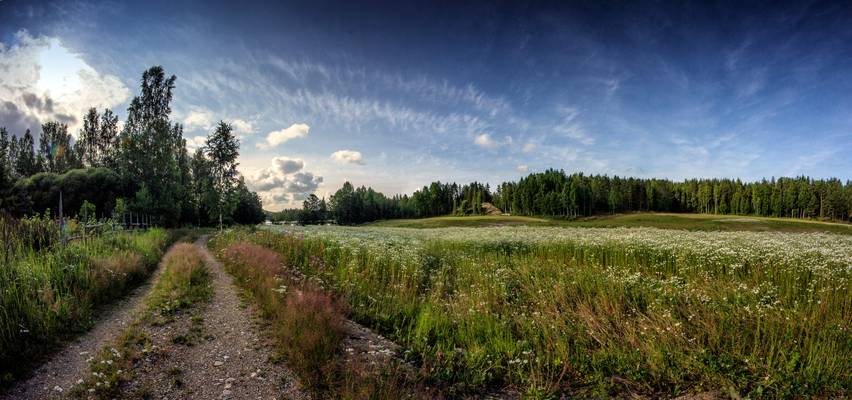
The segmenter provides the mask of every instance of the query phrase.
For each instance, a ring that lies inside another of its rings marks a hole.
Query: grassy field
[[[586,397],[638,394],[662,397],[709,391],[722,395],[735,394],[757,398],[849,395],[852,383],[852,269],[852,236],[816,233],[742,232],[698,232],[644,228],[505,227],[490,229],[465,228],[391,229],[376,227],[307,227],[285,232],[232,231],[219,238],[221,244],[250,241],[276,251],[283,263],[307,276],[313,283],[346,299],[352,316],[405,346],[407,359],[420,366],[425,381],[444,387],[449,394],[475,393],[489,387],[514,387],[529,396],[543,398],[565,393]]]
[[[518,226],[531,226],[598,227],[602,228],[619,227],[654,227],[664,229],[678,229],[704,231],[767,231],[790,232],[826,232],[842,234],[852,234],[852,224],[836,223],[799,219],[723,215],[703,214],[635,213],[629,214],[606,215],[572,220],[547,219],[543,218],[519,216],[469,216],[465,217],[451,216],[417,219],[386,220],[369,225],[379,227],[424,228]]]
[[[95,318],[98,307],[109,303],[143,280],[156,265],[170,237],[165,230],[153,229],[140,233],[113,233],[81,241],[74,241],[64,246],[57,244],[58,230],[49,219],[43,220],[24,220],[24,224],[39,225],[37,229],[20,230],[11,243],[6,242],[0,258],[0,369],[1,383],[8,383],[61,341],[89,328]]]

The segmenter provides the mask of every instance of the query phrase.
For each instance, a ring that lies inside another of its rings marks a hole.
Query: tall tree
[[[128,116],[122,133],[118,164],[118,168],[126,183],[136,195],[133,205],[138,210],[154,215],[159,222],[168,225],[176,225],[181,221],[180,180],[180,172],[178,164],[179,152],[184,143],[181,136],[182,128],[178,125],[171,125],[170,120],[172,93],[176,76],[167,77],[162,67],[156,66],[150,68],[143,73],[140,95],[133,98],[128,109]]]
[[[35,151],[35,146],[34,139],[28,128],[23,136],[17,143],[17,154],[14,161],[14,173],[19,177],[27,177],[35,174],[41,171]]]
[[[78,139],[75,145],[75,149],[78,157],[83,165],[91,167],[100,166],[99,141],[100,137],[99,116],[95,107],[89,109],[83,119],[83,127],[78,136]]]
[[[214,178],[214,188],[217,198],[217,204],[218,208],[220,229],[222,228],[223,220],[223,215],[227,208],[227,201],[236,182],[237,172],[236,168],[238,164],[236,160],[239,154],[239,140],[233,135],[233,128],[230,124],[220,121],[218,125],[207,139],[205,147],[210,159],[212,168],[212,174]]]
[[[5,127],[0,127],[0,210],[5,209],[4,201],[12,185],[12,179],[11,170],[9,162],[9,153],[10,141]]]
[[[42,132],[39,140],[38,161],[42,168],[45,172],[62,173],[70,169],[75,168],[80,166],[77,158],[72,146],[72,138],[68,131],[66,124],[55,121],[51,121],[42,125]]]
[[[118,158],[119,144],[118,117],[109,109],[105,109],[101,115],[99,127],[99,133],[97,141],[97,152],[99,156],[99,166],[115,169]]]
[[[198,226],[211,224],[211,217],[215,208],[216,200],[213,188],[213,179],[211,163],[205,154],[203,148],[197,148],[190,161],[190,168],[192,180],[191,190],[193,203],[195,208],[194,211]]]

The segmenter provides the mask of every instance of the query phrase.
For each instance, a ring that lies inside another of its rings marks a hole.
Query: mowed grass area
[[[623,227],[647,227],[703,231],[767,231],[790,232],[826,232],[852,235],[852,224],[838,223],[799,219],[727,215],[658,213],[633,213],[629,214],[606,215],[568,220],[518,216],[448,216],[418,219],[405,219],[380,221],[368,225],[378,227],[423,228],[518,226],[532,226],[598,227],[602,228]]]
[[[385,334],[406,348],[406,357],[421,368],[423,380],[442,387],[451,395],[478,393],[488,388],[512,386],[532,398],[558,397],[561,393],[582,397],[645,395],[654,397],[706,392],[762,398],[848,395],[852,389],[852,236],[817,233],[741,232],[698,232],[644,228],[503,227],[493,228],[392,229],[376,227],[330,227],[276,228],[262,232],[231,231],[219,236],[220,244],[249,241],[276,251],[281,263],[304,274],[315,285],[340,296],[348,304],[351,317]]]

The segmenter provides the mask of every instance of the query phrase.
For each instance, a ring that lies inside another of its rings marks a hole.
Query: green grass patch
[[[619,227],[653,227],[663,229],[674,229],[700,231],[765,231],[788,232],[823,232],[852,235],[852,225],[848,224],[802,219],[744,216],[703,214],[647,213],[633,213],[629,214],[606,215],[568,220],[518,216],[446,216],[429,218],[388,220],[367,224],[374,227],[419,228],[478,227],[527,226],[547,227],[551,226],[612,228]]]
[[[162,262],[164,270],[157,283],[149,295],[148,306],[150,310],[158,312],[160,316],[169,317],[180,310],[185,309],[199,302],[208,300],[212,295],[209,272],[202,254],[194,245],[183,243],[178,243],[164,257]]]
[[[4,384],[8,384],[61,342],[89,329],[95,319],[98,308],[119,298],[145,279],[154,268],[170,238],[166,230],[152,229],[145,232],[131,233],[111,233],[81,241],[73,241],[64,246],[58,245],[16,252],[15,256],[8,259],[0,257],[0,359],[0,375]]]

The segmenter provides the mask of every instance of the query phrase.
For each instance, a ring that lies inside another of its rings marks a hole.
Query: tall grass
[[[168,315],[202,301],[206,301],[212,296],[213,290],[209,283],[210,279],[209,272],[202,253],[196,246],[186,243],[180,243],[173,246],[162,259],[163,271],[147,300],[148,307],[164,315]]]
[[[153,229],[143,233],[116,233],[69,243],[65,246],[57,245],[50,239],[46,242],[40,239],[17,237],[17,243],[8,247],[0,259],[0,360],[0,372],[3,383],[7,383],[60,341],[91,326],[97,307],[110,302],[144,279],[157,263],[170,237],[164,230]],[[44,237],[53,238],[59,235],[46,229]]]
[[[236,277],[237,283],[255,299],[263,313],[272,322],[278,346],[288,364],[299,376],[301,383],[321,397],[333,387],[339,374],[337,358],[340,343],[343,337],[343,322],[341,311],[335,301],[312,283],[283,269],[279,256],[272,251],[253,244],[241,242],[220,247],[217,252],[227,271]],[[214,240],[213,247],[217,247]]]
[[[593,397],[629,393],[668,395],[719,389],[753,397],[832,396],[848,394],[852,388],[852,268],[852,240],[844,236],[813,234],[675,232],[653,229],[563,229],[531,228],[406,230],[354,228],[309,230],[292,234],[233,232],[222,235],[221,241],[249,240],[276,251],[282,262],[347,299],[355,318],[385,333],[409,349],[410,355],[435,382],[450,385],[450,392],[466,393],[488,385],[514,385],[535,398],[563,392]]]

